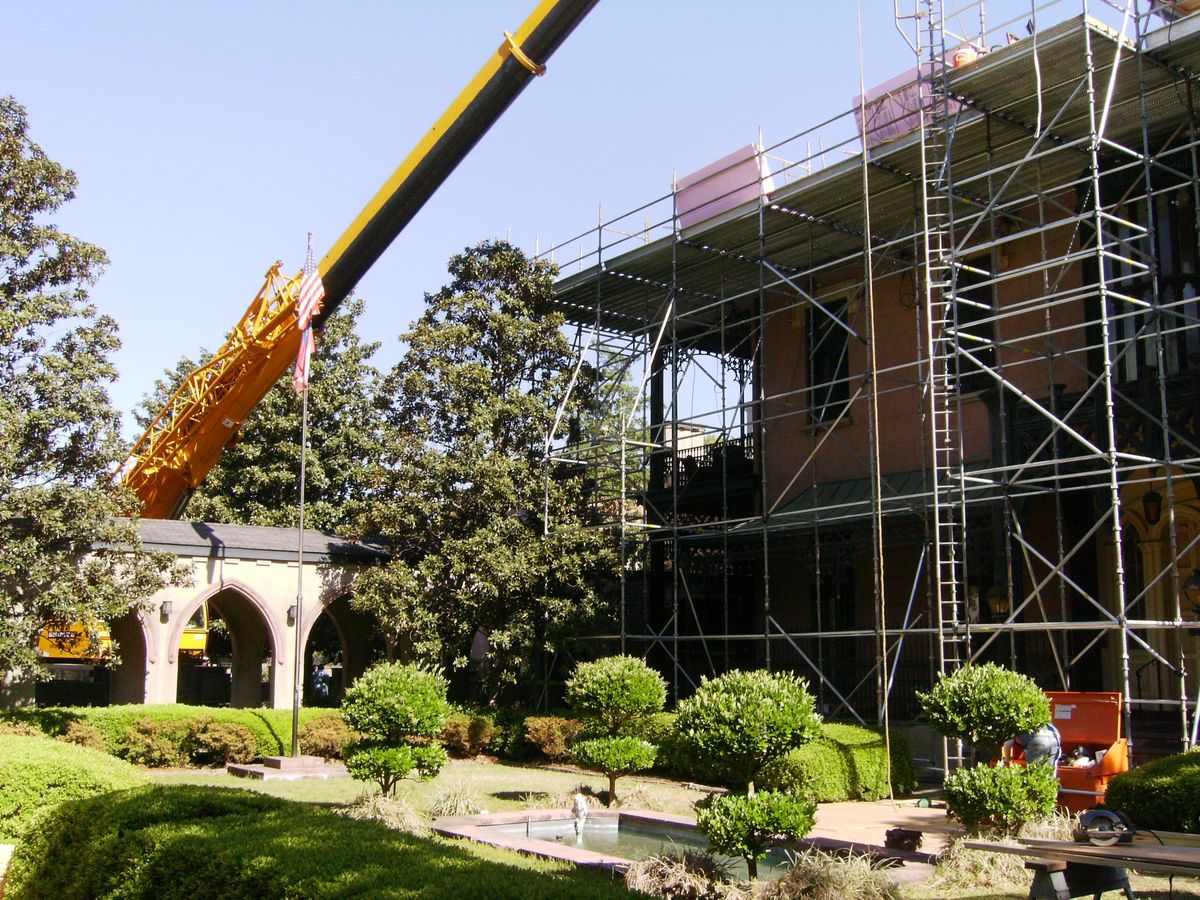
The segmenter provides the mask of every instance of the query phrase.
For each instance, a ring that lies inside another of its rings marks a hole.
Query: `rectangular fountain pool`
[[[590,810],[581,833],[576,832],[575,821],[570,812],[547,810],[438,819],[433,824],[434,830],[444,835],[462,837],[541,856],[608,868],[624,868],[634,861],[657,855],[707,849],[707,841],[697,830],[692,819],[660,813],[606,810]],[[786,871],[784,851],[775,851],[759,862],[759,877],[765,879],[780,877]],[[734,878],[746,878],[745,863],[737,859],[731,866]]]

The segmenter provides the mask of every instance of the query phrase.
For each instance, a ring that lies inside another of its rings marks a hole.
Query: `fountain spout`
[[[582,793],[575,793],[572,808],[574,816],[575,831],[577,836],[581,838],[588,812],[588,807],[586,799]]]

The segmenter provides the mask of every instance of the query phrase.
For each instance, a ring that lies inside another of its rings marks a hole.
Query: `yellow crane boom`
[[[123,472],[124,481],[143,502],[142,515],[149,518],[173,518],[181,514],[188,497],[217,462],[224,447],[234,439],[255,407],[294,360],[300,342],[296,305],[300,274],[285,277],[278,261],[267,273],[264,283],[228,340],[214,356],[190,374],[134,446]],[[335,309],[460,162],[534,77],[544,73],[546,61],[594,6],[598,0],[543,0],[514,34],[504,33],[504,41],[317,265],[325,288],[325,306],[313,323],[319,326]]]

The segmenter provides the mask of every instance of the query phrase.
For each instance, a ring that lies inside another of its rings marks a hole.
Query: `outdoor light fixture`
[[[1182,588],[1184,594],[1193,611],[1200,613],[1200,568],[1195,568],[1192,573],[1189,579],[1183,583]]]
[[[1154,490],[1150,490],[1143,495],[1142,501],[1144,516],[1148,524],[1155,525],[1160,521],[1162,510],[1162,496]]]
[[[296,624],[297,614],[297,606],[294,604],[287,608],[287,622],[288,626],[293,626]]]
[[[160,618],[163,623],[168,622],[171,616],[173,608],[173,602],[169,600],[162,602],[160,609]]]
[[[1004,616],[1008,613],[1010,607],[1007,593],[1004,587],[1000,585],[994,585],[986,591],[984,599],[990,612],[994,618],[1000,618]]]

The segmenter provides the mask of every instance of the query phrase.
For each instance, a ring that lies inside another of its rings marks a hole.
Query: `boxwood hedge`
[[[762,777],[765,788],[806,795],[819,802],[833,802],[851,800],[877,800],[889,795],[884,739],[879,730],[846,723],[822,723],[819,737],[767,765]],[[909,745],[903,734],[893,731],[891,739],[891,780],[894,793],[898,796],[908,795],[916,786],[915,770]]]
[[[83,723],[95,729],[102,737],[106,751],[115,755],[123,755],[128,733],[145,720],[152,720],[163,725],[178,724],[184,727],[187,722],[206,717],[217,723],[238,724],[248,729],[253,736],[258,757],[281,755],[290,752],[291,738],[291,709],[231,708],[199,707],[179,704],[165,705],[142,705],[132,704],[103,707],[69,707],[11,710],[0,714],[3,720],[31,723],[53,737],[65,734],[71,723]],[[301,708],[300,726],[315,718],[330,715],[330,710]],[[183,740],[186,728],[179,728],[179,742]]]
[[[1124,812],[1141,828],[1190,833],[1200,832],[1200,747],[1186,752],[1150,761],[1116,777],[1108,786],[1105,801],[1106,805]]]
[[[23,838],[40,813],[64,801],[92,796],[143,784],[146,778],[138,769],[103,752],[39,736],[0,735],[0,842],[13,842]]]
[[[481,897],[504,898],[614,898],[628,895],[610,875],[441,839],[420,838],[388,829],[380,823],[340,817],[320,808],[235,789],[159,786],[61,805],[16,852],[9,875],[8,896],[13,900],[29,898],[202,898]]]

